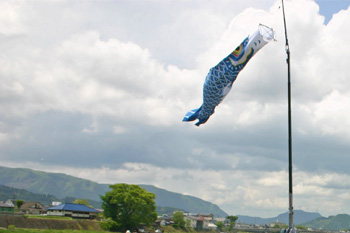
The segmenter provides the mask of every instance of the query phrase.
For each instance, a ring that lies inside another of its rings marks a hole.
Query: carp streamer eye
[[[241,53],[243,49],[243,44],[242,44],[236,48],[232,53],[232,55],[236,56],[234,57],[239,57],[239,56]]]

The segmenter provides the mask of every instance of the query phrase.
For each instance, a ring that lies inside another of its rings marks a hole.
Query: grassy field
[[[76,220],[69,217],[51,216],[35,216],[31,215],[19,216],[4,216],[0,215],[0,229],[0,233],[4,232],[8,232],[39,233],[50,233],[88,233],[103,232],[102,228],[97,220]]]
[[[107,231],[96,231],[78,230],[62,230],[44,229],[26,229],[16,228],[14,229],[10,229],[6,230],[0,229],[0,233],[8,233],[12,232],[21,233],[102,233]]]
[[[72,220],[72,218],[71,217],[61,216],[51,216],[45,215],[47,216],[43,215],[24,215],[25,218],[29,218],[44,219],[50,219],[65,220]]]

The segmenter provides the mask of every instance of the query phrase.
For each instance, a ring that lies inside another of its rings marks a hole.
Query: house
[[[45,207],[41,204],[38,202],[25,202],[21,205],[20,210],[21,212],[27,214],[31,214],[36,215],[45,214],[47,211]]]
[[[184,216],[184,221],[185,221],[187,226],[192,228],[195,229],[203,229],[204,227],[203,228],[204,224],[204,221],[202,220],[198,217],[190,215],[186,215],[188,216]]]
[[[214,230],[218,229],[217,228],[216,224],[215,224],[211,222],[209,222],[207,226],[206,224],[206,229]]]
[[[235,224],[235,228],[240,229],[253,228],[254,226],[255,225],[251,224],[242,223],[239,222]]]
[[[215,226],[214,221],[213,214],[186,214],[184,217],[185,222],[192,228],[197,229],[216,229],[216,224]]]
[[[51,204],[51,206],[57,206],[62,204],[62,202],[58,201],[52,201]]]
[[[14,213],[14,205],[11,200],[6,200],[8,201],[0,201],[0,213],[10,213],[10,214]]]
[[[47,209],[47,215],[56,216],[66,216],[74,218],[78,218],[93,219],[97,218],[98,213],[102,212],[100,211],[82,204],[76,204],[68,203],[66,204],[62,204],[57,206],[51,207]]]
[[[174,224],[174,221],[171,219],[173,218],[167,215],[162,215],[164,216],[159,216],[155,223],[156,223],[157,226],[164,226]]]

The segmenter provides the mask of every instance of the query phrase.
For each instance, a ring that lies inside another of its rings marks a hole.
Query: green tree
[[[137,185],[121,184],[110,185],[111,191],[106,192],[104,196],[100,196],[102,203],[101,205],[104,211],[104,216],[109,219],[109,230],[113,230],[124,231],[129,229],[131,230],[138,227],[140,224],[144,224],[147,226],[151,225],[157,218],[156,208],[155,201],[155,195],[149,192]]]
[[[76,204],[81,204],[85,205],[89,207],[92,207],[86,199],[75,199],[73,203]]]
[[[22,200],[16,200],[16,206],[19,210],[22,205],[23,205],[24,201]]]
[[[235,225],[235,223],[238,218],[237,216],[227,216],[226,219],[229,220],[229,225],[230,223],[229,228],[229,230],[232,230]]]
[[[296,228],[302,230],[307,229],[307,227],[300,225],[296,225]],[[288,226],[287,225],[287,227],[288,227]]]
[[[186,228],[190,228],[191,226],[191,221],[192,220],[188,219],[186,221]]]
[[[216,225],[218,229],[218,230],[222,230],[224,227],[224,222],[222,221],[218,221],[217,220]]]
[[[174,225],[175,227],[184,228],[186,223],[184,220],[184,216],[183,212],[177,211],[173,214],[173,220],[175,223]]]

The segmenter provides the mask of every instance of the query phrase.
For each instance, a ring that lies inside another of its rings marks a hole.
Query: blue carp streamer
[[[270,28],[263,25],[259,25],[258,30],[253,34],[249,36],[230,54],[214,67],[210,69],[210,70],[206,77],[203,88],[203,103],[200,108],[192,110],[185,115],[182,121],[193,121],[197,119],[199,120],[195,125],[199,126],[200,124],[204,124],[214,112],[216,105],[217,107],[230,91],[233,83],[236,79],[239,73],[256,53],[265,45],[269,42],[274,39],[274,31]]]

